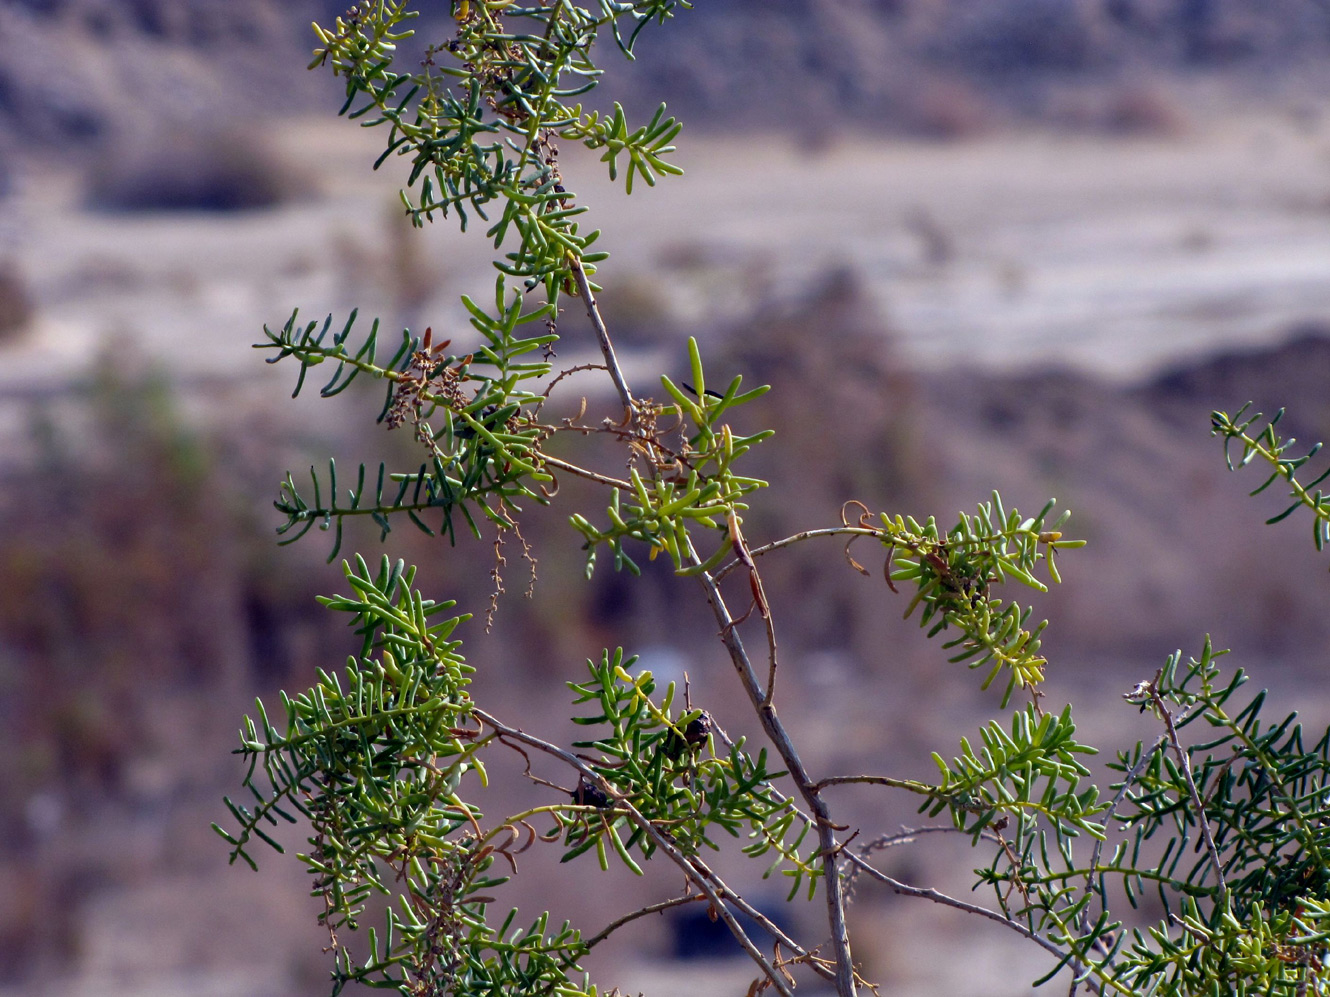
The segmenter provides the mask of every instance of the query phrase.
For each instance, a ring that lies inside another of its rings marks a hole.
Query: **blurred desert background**
[[[606,59],[631,116],[644,120],[662,98],[685,122],[676,159],[688,173],[623,199],[594,157],[564,148],[564,175],[604,232],[603,306],[633,377],[683,368],[685,336],[699,337],[711,371],[774,387],[748,418],[779,433],[752,466],[773,483],[744,523],[753,545],[838,520],[841,502],[948,520],[1000,488],[1007,503],[1033,512],[1051,495],[1075,511],[1067,531],[1091,542],[1061,561],[1065,584],[1035,601],[1048,618],[1049,703],[1072,702],[1090,740],[1123,748],[1156,732],[1119,694],[1210,633],[1276,702],[1322,730],[1330,719],[1330,577],[1300,518],[1263,528],[1282,496],[1246,497],[1259,478],[1229,474],[1208,429],[1211,409],[1288,407],[1287,430],[1308,443],[1330,436],[1330,8],[1313,0],[704,0],[643,39],[635,66]],[[320,534],[278,549],[271,501],[283,475],[335,454],[341,465],[390,453],[414,467],[411,442],[376,427],[377,393],[290,400],[293,372],[250,349],[265,324],[348,313],[467,338],[459,294],[485,297],[494,282],[487,242],[442,222],[419,234],[402,218],[392,162],[371,173],[379,136],[334,117],[341,88],[327,73],[307,73],[310,21],[340,14],[338,4],[305,0],[0,0],[0,997],[292,997],[327,993],[326,941],[297,863],[268,854],[259,874],[226,866],[226,848],[209,828],[241,777],[230,747],[253,698],[301,688],[354,650],[342,623],[313,602],[345,586]],[[763,566],[782,641],[784,715],[815,772],[929,776],[930,759],[997,712],[997,698],[901,616],[903,599],[851,570],[834,544],[804,546]],[[472,622],[461,633],[487,708],[555,739],[571,736],[562,705],[584,659],[621,644],[666,680],[689,674],[693,696],[735,734],[751,727],[700,599],[657,564],[637,583],[602,566],[589,584],[566,516],[586,497],[568,486],[552,510],[533,510],[522,523],[541,560],[533,598],[523,600],[515,566],[493,635]],[[863,887],[852,909],[858,955],[889,995],[1016,997],[1049,968],[1041,950],[952,912]],[[640,923],[588,964],[600,985],[655,997],[744,993],[753,973],[695,920]],[[678,885],[665,869],[640,882],[534,855],[504,899],[599,931],[625,895],[664,896]],[[347,547],[419,563],[425,591],[481,614],[488,598],[489,544],[438,541],[406,530],[349,536]],[[929,841],[890,859],[893,875],[963,894],[983,856]],[[843,818],[880,832],[917,820],[907,799],[845,791]],[[590,360],[595,342],[568,308],[559,362]],[[423,40],[447,40],[445,3],[417,22]],[[813,925],[817,905],[792,904],[783,916]],[[782,888],[754,880],[754,897],[773,900]]]

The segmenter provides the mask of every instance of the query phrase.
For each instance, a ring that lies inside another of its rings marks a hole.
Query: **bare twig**
[[[808,539],[818,537],[843,535],[856,536],[880,536],[882,531],[860,527],[833,527],[807,530],[748,551],[749,555],[754,558]],[[744,564],[738,557],[713,572],[713,576],[718,582],[731,572]]]
[[[630,922],[653,913],[659,913],[671,908],[708,899],[705,894],[688,892],[683,896],[677,897],[641,908],[614,920],[596,935],[584,941],[584,945],[588,950],[610,937],[611,934]]]
[[[543,464],[562,470],[579,477],[601,484],[631,492],[633,486],[629,482],[596,472],[562,460],[542,452],[539,457]]]
[[[1181,746],[1172,714],[1167,708],[1158,691],[1158,684],[1162,676],[1162,670],[1148,686],[1148,692],[1155,710],[1164,723],[1168,740],[1177,758],[1187,786],[1195,817],[1199,826],[1209,859],[1214,869],[1219,889],[1218,900],[1221,907],[1227,907],[1228,891],[1220,858],[1201,799],[1195,784],[1188,754]]]
[[[885,884],[898,894],[921,898],[988,919],[1003,925],[1038,945],[1061,960],[1065,960],[1066,954],[1054,944],[1018,921],[985,907],[954,898],[935,889],[916,887],[899,881],[877,869],[853,852],[846,852],[847,859],[863,872]],[[1087,982],[1091,989],[1102,993],[1102,989],[1097,983]]]
[[[823,866],[831,944],[835,953],[837,991],[840,997],[857,997],[857,987],[845,917],[843,887],[838,871],[839,849],[829,811],[777,714],[773,703],[767,699],[716,581],[709,573],[703,572],[698,575],[720,628],[720,636],[765,732],[777,751],[813,815],[818,835]],[[688,552],[695,563],[701,563],[690,543]]]
[[[588,280],[580,260],[574,258],[570,261],[573,276],[587,313],[595,332],[610,375],[618,392],[626,413],[631,414],[634,407],[632,394],[620,365],[615,354],[613,345],[598,307]]]
[[[1003,925],[1033,941],[1060,959],[1065,955],[1055,944],[1039,935],[1021,923],[988,908],[957,899],[932,888],[916,887],[899,881],[875,868],[865,860],[852,853],[847,853],[847,859],[869,876],[882,882],[898,894],[917,897],[983,917]]]
[[[951,825],[938,825],[916,828],[907,828],[895,833],[882,835],[859,846],[858,854],[864,859],[875,852],[902,845],[914,843],[919,836],[933,834],[963,834],[969,838],[973,832]],[[847,903],[853,899],[857,877],[860,871],[860,865],[852,863],[845,876]],[[996,844],[1000,843],[998,838],[990,832],[983,830],[980,834],[981,839]]]
[[[608,370],[607,366],[603,364],[586,363],[577,365],[561,371],[546,387],[542,393],[542,399],[534,409],[537,413],[543,408],[545,401],[549,400],[552,392],[559,382],[575,373],[596,370]]]
[[[741,624],[755,609],[765,623],[769,662],[767,686],[763,701],[770,704],[774,697],[776,673],[778,665],[777,646],[774,623],[761,578],[742,532],[738,515],[732,510],[727,517],[727,526],[729,538],[738,562],[747,569],[753,601],[748,611],[740,618],[732,623],[731,627]]]
[[[835,785],[860,784],[877,785],[902,789],[921,795],[936,797],[938,793],[937,787],[914,780],[872,775],[858,775],[856,776],[836,776],[825,778],[814,784],[813,788],[819,791],[824,788]]]

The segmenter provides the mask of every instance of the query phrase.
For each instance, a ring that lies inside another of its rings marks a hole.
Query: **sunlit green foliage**
[[[961,649],[951,660],[967,662],[972,669],[991,665],[983,684],[985,689],[1005,668],[1009,673],[1003,706],[1018,686],[1034,692],[1043,678],[1044,657],[1039,656],[1040,636],[1048,621],[1026,630],[1031,610],[990,594],[990,587],[1011,578],[1040,592],[1048,589],[1033,573],[1042,561],[1052,582],[1060,581],[1055,560],[1056,550],[1082,546],[1084,541],[1064,539],[1060,529],[1071,513],[1065,511],[1053,525],[1045,522],[1054,505],[1051,499],[1035,518],[1022,519],[1017,510],[1006,511],[996,491],[990,503],[981,503],[975,516],[962,513],[957,525],[943,535],[932,516],[922,525],[912,518],[882,516],[882,540],[892,552],[891,581],[914,582],[917,592],[907,606],[906,616],[921,606],[920,625],[929,628],[930,637],[952,628],[960,633],[942,646]]]
[[[390,359],[381,365],[376,359],[379,324],[376,319],[360,346],[347,346],[357,317],[354,311],[340,331],[328,339],[332,319],[299,327],[295,313],[280,331],[264,330],[269,340],[256,348],[277,350],[270,364],[292,356],[301,364],[294,394],[299,394],[309,369],[324,363],[337,364],[320,394],[329,398],[341,392],[360,374],[388,382],[379,420],[392,428],[409,424],[422,447],[424,461],[417,470],[389,473],[381,463],[369,492],[365,465],[358,467],[356,486],[341,497],[333,461],[323,479],[311,468],[311,489],[304,494],[289,475],[276,507],[289,518],[279,532],[295,531],[284,542],[296,541],[316,524],[335,531],[330,562],[340,550],[345,519],[368,515],[387,536],[395,516],[405,514],[421,531],[454,537],[454,513],[460,511],[472,533],[480,536],[477,514],[502,528],[511,526],[517,500],[543,501],[542,484],[553,480],[540,466],[539,444],[555,431],[533,418],[546,397],[526,385],[550,374],[549,360],[523,360],[558,339],[549,331],[525,336],[520,328],[549,315],[549,306],[524,312],[521,294],[507,295],[503,277],[496,281],[493,314],[465,297],[472,325],[484,338],[480,348],[461,357],[447,352],[449,341],[434,342],[429,329],[422,339],[405,332]],[[437,513],[437,526],[430,527],[424,516]]]
[[[772,780],[786,774],[770,772],[765,748],[754,758],[745,751],[742,740],[717,753],[713,722],[704,709],[671,714],[676,690],[671,684],[659,706],[651,700],[655,682],[650,672],[630,675],[633,659],[624,660],[621,649],[597,663],[589,662],[590,682],[568,684],[577,695],[576,704],[594,703],[600,712],[591,716],[574,716],[574,723],[610,727],[610,732],[596,740],[574,742],[573,747],[596,751],[591,767],[611,788],[614,795],[601,809],[603,818],[569,831],[564,862],[595,846],[604,867],[606,838],[633,872],[641,871],[627,852],[636,846],[647,860],[656,852],[655,843],[638,828],[627,828],[628,836],[620,842],[618,829],[626,822],[614,813],[613,799],[621,797],[634,803],[640,814],[666,830],[674,844],[691,856],[705,847],[717,851],[716,830],[737,838],[746,829],[755,843],[746,849],[754,856],[775,849],[777,857],[767,874],[779,868],[794,879],[792,895],[808,876],[815,880],[820,870],[797,853],[807,834],[807,824],[795,824],[796,807],[772,788]]]
[[[859,519],[750,547],[742,517],[765,482],[744,473],[743,458],[771,432],[737,433],[729,415],[767,389],[708,388],[699,344],[689,340],[690,384],[662,377],[663,404],[632,394],[594,299],[595,233],[559,169],[559,140],[596,149],[626,189],[680,172],[668,159],[680,126],[661,109],[635,129],[622,106],[600,115],[571,102],[599,82],[595,43],[609,39],[629,57],[642,29],[690,5],[672,0],[519,3],[514,0],[450,0],[452,37],[433,41],[418,68],[399,70],[395,45],[407,37],[414,9],[385,0],[358,5],[319,35],[314,66],[329,66],[347,85],[342,113],[385,134],[385,162],[406,167],[403,210],[417,226],[450,214],[487,221],[499,271],[492,307],[463,298],[478,344],[462,352],[432,330],[391,336],[380,359],[379,322],[353,340],[357,316],[265,329],[269,362],[295,359],[297,394],[314,366],[329,365],[321,396],[337,396],[362,374],[386,386],[378,421],[413,433],[421,463],[399,470],[358,468],[350,488],[332,463],[304,489],[288,474],[277,501],[284,543],[329,529],[337,556],[346,519],[369,517],[385,535],[401,519],[455,541],[458,515],[474,536],[514,534],[527,510],[552,503],[569,475],[599,489],[600,519],[572,510],[569,538],[586,552],[588,574],[603,547],[629,572],[664,552],[680,582],[700,585],[761,736],[734,739],[672,684],[663,691],[621,648],[591,661],[572,689],[572,719],[588,736],[563,748],[475,703],[455,630],[465,619],[421,594],[404,564],[346,565],[350,594],[322,601],[350,618],[361,645],[340,671],[323,671],[310,691],[284,699],[275,724],[261,702],[240,733],[246,797],[228,801],[230,858],[253,865],[255,839],[279,849],[278,825],[300,824],[309,844],[303,855],[331,942],[334,993],[353,982],[418,995],[597,994],[580,966],[585,954],[637,918],[696,901],[727,926],[756,966],[753,990],[792,994],[795,967],[850,997],[866,986],[845,924],[855,876],[998,922],[1047,950],[1050,977],[1066,968],[1087,991],[1128,995],[1323,994],[1330,983],[1330,734],[1307,741],[1293,717],[1263,720],[1264,693],[1237,705],[1243,673],[1222,681],[1209,640],[1197,660],[1176,654],[1125,698],[1160,725],[1157,739],[1117,752],[1108,789],[1098,786],[1069,708],[1044,709],[1043,621],[998,589],[1011,579],[1038,593],[1059,580],[1058,552],[1076,547],[1050,502],[1033,518],[1006,507],[998,493],[944,532],[936,520],[863,510]],[[887,549],[886,585],[956,661],[984,671],[983,688],[1005,676],[1002,710],[1018,692],[1029,699],[1006,720],[993,719],[950,760],[934,753],[938,780],[810,773],[775,706],[781,662],[759,562],[785,547],[821,536],[875,540]],[[528,922],[500,900],[521,853],[552,846],[566,863],[596,860],[609,875],[639,874],[645,861],[671,862],[686,883],[685,894],[630,910],[593,935],[540,914]],[[896,880],[872,861],[876,850],[930,832],[965,835],[984,857],[975,883],[993,890],[989,907]],[[1211,419],[1238,466],[1262,460],[1295,500],[1273,523],[1304,506],[1313,513],[1317,548],[1330,536],[1330,500],[1299,476],[1309,459],[1244,411]],[[827,922],[802,943],[707,864],[736,839],[738,851],[790,879],[790,893],[824,897]],[[833,787],[854,785],[910,794],[933,823],[872,839],[836,821],[828,799]],[[513,813],[486,814],[476,802],[494,751],[518,754],[532,802]],[[560,304],[574,296],[587,311],[605,363],[555,369]],[[544,414],[564,378],[591,368],[605,372],[618,400],[596,416]],[[732,615],[718,583],[734,570],[747,576],[752,608]],[[1123,914],[1147,892],[1162,905],[1163,919],[1147,929]],[[600,466],[554,441],[591,438],[616,460]],[[354,941],[374,897],[387,903],[385,925]],[[750,658],[739,628],[765,646],[765,669]]]
[[[1029,707],[1013,716],[1010,732],[995,720],[981,731],[982,748],[977,751],[963,738],[960,755],[949,764],[937,753],[933,756],[941,774],[935,802],[926,806],[931,817],[949,808],[958,827],[977,836],[1000,816],[1017,820],[1017,835],[1026,822],[1032,827],[1040,816],[1050,823],[1059,838],[1085,832],[1102,839],[1103,827],[1089,819],[1108,807],[1098,799],[1098,789],[1092,785],[1077,793],[1083,779],[1088,780],[1090,772],[1078,756],[1094,754],[1096,749],[1077,742],[1069,706],[1058,716]]]
[[[676,9],[692,6],[679,0],[599,1],[592,10],[564,0],[538,5],[482,0],[452,0],[450,7],[457,27],[454,38],[431,46],[417,71],[400,71],[395,64],[396,43],[409,38],[415,13],[404,1],[359,4],[327,29],[315,26],[320,42],[312,67],[328,65],[345,80],[347,97],[340,112],[367,127],[387,127],[386,148],[374,167],[396,157],[411,161],[403,203],[416,225],[454,212],[465,229],[469,209],[492,226],[486,232],[499,250],[515,235],[517,243],[496,266],[532,286],[543,284],[553,304],[561,288],[571,289],[572,267],[593,264],[604,255],[587,252],[598,232],[583,233],[575,219],[586,210],[562,184],[554,141],[565,138],[604,152],[612,178],[618,178],[620,157],[627,159],[626,188],[631,194],[635,175],[654,186],[656,174],[679,174],[679,168],[666,161],[680,126],[660,107],[647,125],[630,130],[622,106],[606,117],[566,102],[596,87],[601,72],[592,49],[605,29],[627,56],[645,25],[671,17]],[[497,215],[492,221],[486,210],[497,203]]]
[[[1212,434],[1224,437],[1225,455],[1230,470],[1246,466],[1258,457],[1270,467],[1271,473],[1251,494],[1259,494],[1276,481],[1282,479],[1290,488],[1290,497],[1295,500],[1280,513],[1266,521],[1270,524],[1278,523],[1303,506],[1313,513],[1313,540],[1319,552],[1330,539],[1330,498],[1319,488],[1330,476],[1330,467],[1310,481],[1299,480],[1298,474],[1320,451],[1322,445],[1319,441],[1300,457],[1285,456],[1297,440],[1281,438],[1275,428],[1285,412],[1281,409],[1253,433],[1252,428],[1263,422],[1264,417],[1259,413],[1243,418],[1249,409],[1247,404],[1232,417],[1219,410],[1211,414]],[[1231,444],[1237,444],[1241,449],[1235,465]]]

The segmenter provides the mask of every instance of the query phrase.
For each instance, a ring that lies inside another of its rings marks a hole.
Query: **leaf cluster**
[[[1186,660],[1174,653],[1151,682],[1141,684],[1128,700],[1167,717],[1169,732],[1148,747],[1141,743],[1117,756],[1111,803],[1097,803],[1103,828],[1089,858],[1072,847],[1072,836],[1054,828],[1053,838],[1026,819],[970,827],[977,839],[993,831],[998,846],[992,865],[979,871],[980,882],[994,886],[1001,910],[1065,948],[1061,965],[1070,964],[1100,991],[1178,997],[1214,993],[1299,995],[1330,982],[1325,966],[1329,877],[1324,864],[1328,733],[1308,749],[1292,715],[1268,726],[1261,720],[1264,692],[1231,714],[1225,708],[1245,680],[1241,671],[1223,683],[1208,640],[1200,657]],[[1126,931],[1111,909],[1118,890],[1134,908],[1147,890],[1154,892],[1166,915],[1158,925]],[[1177,730],[1210,728],[1215,736],[1183,749]],[[1193,807],[1193,784],[1203,807]],[[1208,842],[1213,841],[1219,864],[1212,859]]]
[[[990,667],[982,685],[985,689],[1005,670],[1009,673],[1003,707],[1017,687],[1034,692],[1042,680],[1046,659],[1040,655],[1040,636],[1048,621],[1026,627],[1033,609],[992,594],[991,587],[1011,578],[1040,592],[1048,589],[1034,574],[1041,564],[1052,582],[1061,582],[1055,559],[1056,550],[1083,546],[1084,541],[1064,539],[1061,529],[1071,513],[1063,512],[1053,524],[1046,521],[1055,503],[1051,499],[1035,517],[1023,519],[1015,508],[1008,511],[996,491],[990,503],[979,503],[976,515],[960,514],[958,524],[943,534],[933,516],[921,524],[912,517],[882,515],[879,537],[889,551],[889,581],[914,583],[915,592],[904,613],[907,618],[919,608],[921,627],[927,627],[930,638],[950,629],[958,632],[942,646],[959,649],[951,661],[968,663],[971,669]]]
[[[595,847],[603,869],[607,865],[606,842],[635,874],[642,870],[629,853],[634,848],[647,860],[655,853],[656,844],[615,809],[617,800],[628,801],[687,855],[697,855],[703,847],[717,850],[716,831],[737,839],[745,829],[751,842],[743,851],[753,857],[775,850],[776,856],[766,875],[780,867],[792,879],[791,896],[806,882],[811,892],[819,873],[812,856],[799,855],[809,828],[788,798],[774,789],[774,781],[786,773],[770,771],[766,748],[753,757],[745,750],[742,738],[718,751],[711,716],[701,709],[674,710],[676,687],[671,682],[659,704],[652,699],[656,684],[650,671],[630,672],[636,659],[618,650],[596,662],[588,660],[589,681],[568,684],[576,695],[575,705],[591,704],[598,712],[573,717],[578,725],[610,728],[602,737],[573,743],[595,753],[583,756],[614,793],[606,797],[577,794],[597,812],[567,832],[565,862]]]
[[[942,777],[934,792],[935,800],[922,806],[932,817],[948,809],[958,829],[970,832],[976,838],[1002,814],[1021,822],[1040,818],[1051,823],[1058,835],[1074,837],[1083,832],[1102,839],[1104,827],[1090,819],[1107,808],[1095,786],[1080,787],[1091,774],[1080,758],[1097,750],[1076,740],[1070,706],[1060,714],[1042,713],[1033,704],[1014,714],[1009,731],[995,720],[981,730],[982,747],[978,751],[963,737],[960,755],[948,763],[937,752],[932,755]]]
[[[362,4],[328,28],[315,27],[320,43],[311,67],[327,65],[346,82],[346,100],[340,112],[367,127],[387,127],[386,147],[374,167],[395,156],[411,161],[403,206],[417,226],[454,212],[465,229],[469,211],[489,223],[488,207],[501,206],[487,233],[498,249],[516,232],[517,243],[496,266],[532,287],[543,284],[552,305],[562,289],[571,289],[574,267],[590,271],[604,255],[588,251],[598,232],[582,233],[577,219],[585,210],[565,186],[556,162],[556,140],[566,139],[603,152],[614,179],[621,156],[627,159],[626,188],[631,193],[635,176],[652,186],[656,175],[683,172],[667,160],[681,126],[660,107],[647,125],[631,129],[621,106],[605,117],[568,102],[596,87],[601,72],[592,49],[604,29],[629,58],[640,32],[649,22],[665,20],[689,4],[680,0],[600,0],[591,8],[562,0],[538,5],[451,0],[454,37],[428,46],[426,59],[416,71],[395,69],[395,44],[411,36],[407,22],[415,16],[405,1]]]
[[[1175,727],[1203,726],[1211,736],[1188,749],[1189,767],[1204,810],[1199,814],[1190,809],[1184,771],[1161,750],[1137,773],[1121,819],[1139,844],[1154,835],[1167,837],[1159,865],[1162,903],[1171,904],[1163,883],[1189,899],[1181,917],[1184,937],[1164,945],[1165,927],[1151,931],[1157,952],[1148,958],[1140,942],[1137,979],[1159,976],[1164,993],[1188,993],[1203,980],[1231,980],[1236,992],[1294,994],[1311,981],[1330,982],[1321,964],[1327,927],[1326,902],[1330,895],[1330,798],[1325,791],[1330,774],[1330,730],[1308,746],[1294,713],[1267,723],[1262,714],[1267,694],[1262,691],[1236,710],[1230,703],[1247,678],[1240,670],[1224,682],[1208,639],[1201,655],[1183,664],[1181,654],[1172,656],[1154,683],[1158,701],[1181,712]],[[1222,866],[1217,870],[1205,854],[1187,847],[1198,838],[1202,821],[1211,832]],[[1121,772],[1138,763],[1123,755],[1116,766]]]
[[[294,394],[299,394],[310,368],[326,363],[336,365],[320,396],[339,395],[360,373],[387,383],[379,420],[391,427],[410,423],[429,458],[417,471],[389,474],[381,463],[372,490],[368,490],[365,465],[358,468],[356,485],[343,496],[337,488],[336,465],[331,460],[324,479],[311,467],[311,488],[304,493],[288,474],[275,507],[288,518],[278,533],[290,533],[283,543],[295,542],[316,524],[335,533],[329,561],[340,551],[344,521],[354,517],[370,517],[386,537],[394,517],[405,515],[421,531],[455,537],[455,515],[460,513],[472,533],[479,537],[478,516],[507,528],[520,500],[546,501],[542,486],[553,478],[540,467],[539,445],[550,434],[532,415],[546,397],[526,385],[551,373],[548,359],[528,360],[558,337],[547,331],[528,336],[522,328],[547,317],[549,306],[525,311],[520,294],[508,294],[502,276],[496,282],[493,312],[486,311],[470,298],[462,299],[482,340],[477,350],[462,356],[446,352],[450,342],[433,343],[430,329],[421,340],[404,331],[395,352],[384,364],[377,361],[378,320],[358,347],[347,346],[358,315],[353,311],[341,331],[328,338],[333,319],[299,326],[296,312],[280,330],[264,329],[268,341],[257,347],[276,351],[269,364],[293,357],[300,365]],[[438,527],[427,525],[426,515],[438,515]]]
[[[451,634],[465,617],[435,620],[453,605],[425,599],[412,585],[415,569],[385,559],[373,573],[361,558],[344,569],[353,594],[320,600],[331,610],[347,613],[362,643],[361,656],[350,658],[340,675],[324,672],[309,693],[283,698],[284,730],[271,723],[261,701],[257,705],[258,723],[246,717],[238,753],[249,762],[243,784],[253,798],[251,805],[226,800],[239,829],[215,828],[232,847],[231,858],[257,867],[248,847],[255,837],[281,852],[284,847],[264,828],[303,817],[309,828],[309,851],[299,857],[311,873],[311,892],[325,902],[321,920],[329,930],[339,959],[338,986],[352,979],[396,985],[458,974],[466,964],[454,954],[496,941],[484,924],[485,891],[504,880],[487,874],[495,858],[478,833],[480,812],[457,796],[467,771],[484,772],[475,731],[468,726],[471,704],[467,690],[471,672]],[[382,943],[371,928],[369,961],[357,966],[338,940],[339,928],[357,929],[367,900],[374,894],[394,897]],[[510,943],[515,953],[528,943],[516,938]]]
[[[1330,467],[1309,481],[1299,480],[1299,474],[1321,449],[1322,445],[1319,441],[1301,456],[1287,456],[1297,439],[1282,437],[1275,428],[1284,415],[1284,409],[1280,409],[1267,420],[1261,413],[1247,414],[1250,407],[1248,402],[1233,417],[1219,410],[1211,414],[1212,434],[1223,438],[1227,467],[1232,470],[1246,466],[1258,458],[1268,466],[1271,472],[1264,482],[1251,492],[1253,496],[1262,492],[1277,480],[1283,480],[1290,488],[1289,495],[1293,500],[1284,510],[1267,520],[1267,524],[1277,524],[1301,508],[1307,508],[1313,515],[1313,540],[1317,551],[1323,550],[1330,537],[1330,499],[1320,487],[1330,476]],[[1239,451],[1235,464],[1233,452],[1234,444]]]
[[[640,574],[640,567],[623,546],[626,539],[647,544],[652,559],[664,550],[680,574],[696,574],[716,568],[730,548],[723,542],[703,560],[695,563],[691,530],[698,528],[719,532],[727,530],[730,517],[747,508],[744,497],[766,485],[765,481],[736,473],[735,462],[774,432],[767,430],[744,436],[736,435],[723,417],[731,409],[748,403],[767,393],[767,386],[741,392],[742,376],[736,374],[723,393],[708,391],[697,341],[690,337],[688,347],[694,385],[681,388],[663,374],[661,381],[675,404],[654,408],[648,424],[639,424],[633,448],[649,462],[649,481],[635,467],[630,469],[630,489],[614,488],[606,513],[609,523],[600,528],[578,513],[570,521],[585,539],[588,578],[594,570],[598,548],[605,544],[613,553],[615,569]],[[667,433],[660,431],[656,422],[662,418],[677,418],[677,425]],[[666,435],[682,437],[682,442],[670,447]]]

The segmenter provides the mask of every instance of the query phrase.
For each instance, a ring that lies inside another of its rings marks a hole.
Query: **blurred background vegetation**
[[[1045,597],[1052,697],[1073,698],[1093,738],[1143,736],[1117,695],[1206,633],[1315,722],[1328,720],[1326,574],[1294,525],[1267,530],[1206,436],[1211,408],[1290,406],[1289,433],[1310,440],[1330,436],[1330,80],[1330,7],[1310,0],[790,0],[764,5],[706,0],[645,41],[616,84],[644,108],[663,97],[687,124],[679,145],[688,176],[619,204],[594,165],[569,156],[566,173],[606,228],[605,314],[633,369],[678,372],[685,335],[700,337],[711,369],[775,387],[750,416],[779,435],[753,458],[773,485],[744,526],[752,543],[835,521],[842,501],[946,518],[997,488],[1024,509],[1057,494],[1090,546],[1064,561],[1067,584]],[[229,748],[252,697],[302,686],[353,648],[313,599],[342,583],[315,540],[279,550],[270,503],[280,476],[330,452],[354,461],[382,451],[366,422],[378,399],[290,403],[283,371],[265,370],[247,347],[300,300],[466,339],[456,294],[488,288],[487,256],[448,230],[413,234],[395,207],[395,177],[370,175],[371,143],[331,115],[340,99],[327,79],[306,73],[309,21],[337,15],[339,4],[302,0],[2,0],[0,13],[0,845],[0,994],[320,994],[326,984],[300,873],[229,871],[208,826],[237,776]],[[926,772],[938,719],[971,727],[993,703],[898,619],[905,606],[843,565],[839,549],[802,547],[764,569],[793,685],[789,718],[814,768]],[[541,579],[526,601],[524,565],[510,554],[503,629],[463,633],[487,695],[531,715],[604,646],[624,645],[665,678],[690,677],[694,697],[723,719],[741,715],[701,606],[656,563],[638,583],[601,570],[589,585],[563,512],[577,506],[571,482],[560,508],[524,520]],[[1026,994],[1038,963],[1003,939],[865,890],[853,909],[874,974],[902,993]],[[735,988],[703,924],[647,925],[602,965],[606,983],[666,994]],[[491,550],[396,532],[385,550],[421,565],[422,588],[483,613]],[[593,924],[601,914],[596,892],[554,870],[515,898]],[[965,859],[943,847],[900,859],[940,886],[965,880]],[[569,312],[560,357],[573,365],[594,348]],[[860,806],[876,827],[909,817],[892,800],[866,795]],[[961,946],[969,958],[921,976],[919,952]],[[763,175],[735,175],[736,143],[761,150]],[[443,3],[421,35],[447,37]],[[843,452],[826,452],[830,420],[842,425]],[[372,553],[377,536],[347,538]]]

